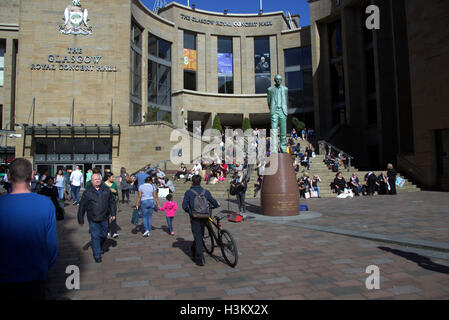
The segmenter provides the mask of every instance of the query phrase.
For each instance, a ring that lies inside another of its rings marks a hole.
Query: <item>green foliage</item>
[[[172,123],[171,114],[172,113],[168,113],[168,112],[164,114],[163,121],[170,123]]]
[[[222,130],[222,128],[220,118],[218,114],[216,114],[213,121],[213,125],[212,128],[217,130],[221,132]]]
[[[292,117],[292,123],[295,128],[297,132],[299,132],[303,129],[305,128],[305,124],[298,119],[297,117]]]
[[[153,122],[157,121],[157,114],[160,109],[159,107],[153,106],[148,106],[147,111],[144,116],[145,122]]]
[[[251,126],[249,118],[245,117],[243,120],[242,127],[243,132],[244,132],[249,129],[251,129]]]

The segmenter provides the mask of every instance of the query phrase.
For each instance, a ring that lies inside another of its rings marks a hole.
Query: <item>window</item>
[[[365,79],[366,87],[365,85],[366,99],[366,116],[368,126],[373,126],[377,125],[377,104],[376,93],[375,70],[374,54],[373,43],[373,31],[369,30],[365,27],[364,12],[362,8],[362,16],[361,21],[363,32],[363,40],[365,64],[365,73],[366,77]]]
[[[158,121],[169,118],[165,114],[171,114],[171,43],[159,38],[149,33],[148,56],[148,105],[151,107],[145,115],[145,122]]]
[[[184,50],[183,54],[184,60],[184,89],[193,90],[197,90],[196,78],[197,64],[197,57],[196,38],[196,34],[187,32],[184,32]]]
[[[254,40],[254,50],[255,72],[255,93],[266,93],[268,88],[271,86],[271,71],[270,48],[269,37],[255,37]]]
[[[142,111],[137,109],[142,105],[141,99],[142,95],[142,36],[143,28],[139,27],[136,22],[132,21],[131,28],[131,66],[130,70],[131,74],[130,76],[131,112],[131,123],[140,123],[142,120]]]
[[[233,46],[231,37],[219,37],[217,44],[217,55],[218,77],[218,93],[224,93],[231,94],[234,92],[233,89]]]
[[[339,21],[328,24],[328,29],[330,64],[331,91],[332,111],[333,125],[347,122],[346,121],[345,91],[344,82],[344,74],[343,53],[341,29],[341,22]]]
[[[3,86],[4,84],[4,59],[6,48],[6,40],[4,39],[0,39],[0,86]]]
[[[298,114],[300,119],[304,122],[306,119],[313,119],[313,89],[312,66],[311,46],[306,46],[289,49],[284,49],[285,71],[285,85],[289,88],[288,99],[288,105],[291,110],[290,114]],[[314,126],[309,120],[307,124],[309,126]]]

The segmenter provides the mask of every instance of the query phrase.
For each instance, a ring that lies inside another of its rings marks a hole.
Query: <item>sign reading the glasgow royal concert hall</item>
[[[73,0],[71,5],[66,8],[64,12],[64,25],[59,26],[59,29],[62,34],[84,35],[88,35],[92,33],[92,27],[88,26],[87,22],[88,20],[88,13],[87,9],[83,9],[80,0]]]
[[[190,21],[192,22],[204,24],[214,25],[226,27],[265,27],[272,26],[272,21],[254,22],[245,22],[237,21],[233,22],[227,21],[218,21],[207,19],[201,19],[196,17],[192,17],[184,14],[180,14],[182,20]]]

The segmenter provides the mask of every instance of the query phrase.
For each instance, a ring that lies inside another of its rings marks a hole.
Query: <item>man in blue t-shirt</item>
[[[138,174],[136,175],[137,183],[138,184],[137,187],[139,187],[143,184],[145,183],[145,179],[150,176],[148,175],[149,174],[144,171],[144,170],[140,170]]]
[[[0,197],[0,299],[43,299],[45,290],[44,283],[48,272],[54,265],[57,257],[58,249],[56,226],[55,207],[49,198],[30,192],[30,185],[32,174],[32,164],[24,158],[18,158],[10,164],[9,180],[12,185],[12,193]]]

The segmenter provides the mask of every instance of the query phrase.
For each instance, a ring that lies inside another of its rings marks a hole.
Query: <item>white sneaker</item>
[[[106,236],[110,237],[111,235],[108,231],[108,235]]]
[[[144,232],[143,237],[148,237],[150,235],[150,231],[145,231],[145,234]]]
[[[112,238],[118,238],[119,234],[118,236],[118,233],[114,233],[112,236]]]

